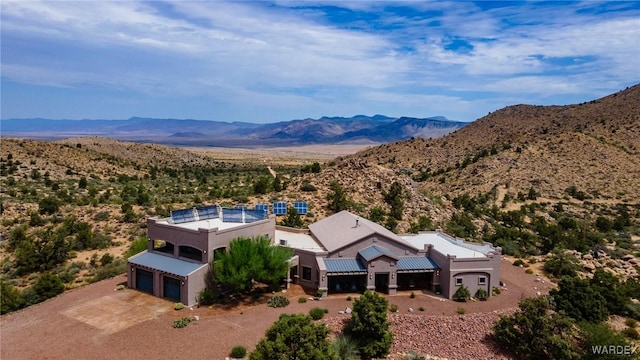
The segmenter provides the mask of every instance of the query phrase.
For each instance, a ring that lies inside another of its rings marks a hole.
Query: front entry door
[[[379,292],[387,293],[388,292],[389,280],[389,273],[376,273],[375,276],[375,283],[376,291]]]

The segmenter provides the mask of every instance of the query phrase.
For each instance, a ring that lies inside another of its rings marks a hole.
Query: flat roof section
[[[311,251],[312,252],[327,252],[311,235],[303,233],[295,232],[291,232],[282,230],[275,229],[275,239],[276,245],[286,246],[294,249]]]
[[[217,228],[220,230],[225,230],[247,225],[247,223],[235,222],[223,222],[220,218],[216,218],[204,220],[193,221],[175,224],[168,218],[163,219],[158,219],[155,224],[164,224],[173,226],[179,228],[187,229],[196,231],[199,229],[212,229]]]
[[[207,264],[194,263],[166,256],[146,251],[145,251],[128,259],[128,262],[140,266],[157,270],[184,277],[203,267],[207,267]]]
[[[461,245],[462,241],[458,242],[439,232],[427,232],[414,235],[406,235],[400,236],[406,241],[419,250],[423,250],[426,245],[432,245],[435,250],[445,255],[450,255],[455,256],[458,258],[486,258],[485,253],[466,246]],[[491,249],[490,246],[485,246],[488,253]]]

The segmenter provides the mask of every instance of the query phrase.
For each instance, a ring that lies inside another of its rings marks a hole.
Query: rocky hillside
[[[372,147],[337,161],[335,167],[308,181],[325,184],[335,179],[348,187],[355,198],[365,203],[380,203],[382,196],[378,183],[382,182],[382,190],[395,180],[399,180],[412,195],[407,208],[407,215],[427,208],[433,213],[433,207],[428,205],[436,198],[446,196],[451,198],[466,193],[473,195],[490,192],[499,200],[514,198],[533,189],[540,198],[561,199],[567,196],[567,189],[572,189],[595,201],[638,203],[640,199],[640,95],[640,84],[617,93],[588,103],[564,106],[547,106],[515,105],[496,111],[445,137],[433,140],[419,138]]]

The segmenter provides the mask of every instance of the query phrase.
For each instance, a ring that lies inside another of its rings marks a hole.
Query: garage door
[[[177,302],[181,301],[180,296],[180,280],[173,278],[164,276],[163,278],[164,292],[163,297],[173,300]]]
[[[137,268],[136,271],[136,289],[147,292],[153,294],[153,273],[148,271]]]

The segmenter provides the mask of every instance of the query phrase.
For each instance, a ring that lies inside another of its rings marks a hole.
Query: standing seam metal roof
[[[369,261],[382,255],[390,257],[397,260],[399,258],[392,251],[386,248],[376,245],[372,245],[358,252],[365,260]]]
[[[397,266],[398,271],[403,271],[426,270],[433,270],[440,269],[436,262],[429,257],[402,257],[398,259]]]
[[[180,276],[185,277],[204,266],[208,266],[208,264],[194,263],[146,251],[133,257],[129,258],[128,262],[137,265],[153,269]]]
[[[350,273],[357,272],[359,273],[368,271],[367,270],[366,266],[361,263],[358,259],[351,259],[341,258],[337,259],[325,258],[323,260],[325,264],[328,273]]]

